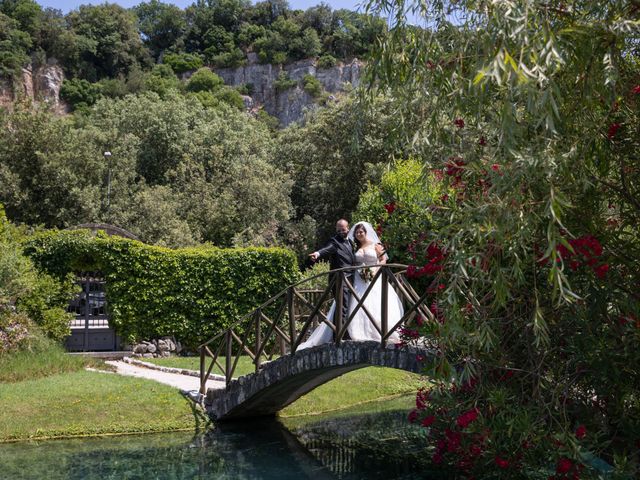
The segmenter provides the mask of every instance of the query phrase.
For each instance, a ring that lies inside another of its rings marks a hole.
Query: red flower
[[[425,359],[426,358],[422,355],[418,354],[417,356],[416,354],[416,361],[419,362],[423,362]]]
[[[445,173],[449,176],[459,177],[462,174],[463,168],[466,164],[466,163],[462,158],[458,157],[451,157],[445,166]]]
[[[456,422],[459,427],[463,429],[466,428],[477,419],[478,415],[478,411],[475,407],[474,409],[467,411],[457,418]]]
[[[448,429],[444,432],[447,439],[447,452],[454,452],[458,450],[460,446],[462,438],[462,434],[459,432],[455,432]]]
[[[435,453],[432,458],[433,463],[438,464],[442,463],[443,459],[443,455],[440,453]]]
[[[391,214],[396,210],[397,206],[395,202],[392,202],[385,204],[384,207],[388,214]]]
[[[417,421],[418,411],[414,409],[415,410],[411,410],[411,411],[408,415],[408,421],[411,423],[415,423],[416,419]]]
[[[556,472],[560,474],[567,473],[572,468],[573,464],[570,460],[564,457],[558,461],[556,469]]]
[[[632,93],[636,94],[640,94],[640,84],[635,86],[634,86],[632,90]]]
[[[581,439],[583,439],[586,435],[587,431],[585,426],[581,424],[576,429],[575,434],[576,438]]]
[[[449,198],[448,194],[443,194],[440,198],[440,200],[444,203],[448,201],[449,199]]]
[[[604,264],[594,268],[594,271],[598,279],[604,279],[609,269],[609,265],[608,264]]]
[[[417,273],[417,269],[416,265],[410,265],[407,267],[407,271],[406,274],[409,279],[418,277]]]
[[[621,127],[621,123],[614,123],[609,126],[609,127],[607,135],[609,139],[613,139]]]
[[[487,142],[484,136],[481,136],[478,142],[479,145],[482,146],[486,146]]]
[[[475,445],[471,445],[469,449],[469,454],[472,456],[476,457],[481,455],[483,450],[481,445],[477,445],[473,444]]]
[[[435,421],[435,416],[433,415],[429,415],[422,420],[421,425],[424,427],[428,427],[432,425]]]
[[[502,469],[507,469],[509,466],[509,461],[500,457],[501,456],[496,455],[494,461],[497,466]]]
[[[464,120],[461,118],[456,118],[454,121],[455,126],[456,126],[461,129],[464,128],[465,124]]]

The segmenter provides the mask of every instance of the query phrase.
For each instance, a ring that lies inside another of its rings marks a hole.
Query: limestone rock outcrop
[[[317,68],[315,59],[306,59],[283,66],[277,65],[255,63],[255,58],[249,57],[249,64],[235,68],[213,69],[224,81],[229,86],[239,86],[246,85],[250,87],[252,100],[256,106],[263,106],[266,112],[278,118],[282,126],[286,126],[293,122],[301,119],[306,108],[316,108],[316,100],[303,89],[302,82],[306,74],[316,77],[325,91],[333,94],[343,91],[347,85],[355,87],[360,83],[363,65],[359,60],[355,59],[347,64],[339,64],[330,68]],[[297,85],[284,91],[277,91],[276,82],[281,72],[285,72],[289,79],[297,82]]]
[[[11,108],[14,102],[22,98],[27,98],[34,102],[45,102],[51,105],[52,109],[57,113],[62,114],[68,111],[66,104],[60,100],[60,91],[64,78],[64,73],[61,67],[53,60],[46,64],[32,69],[31,66],[22,69],[21,74],[17,79],[10,79],[4,78],[0,79],[0,107]]]

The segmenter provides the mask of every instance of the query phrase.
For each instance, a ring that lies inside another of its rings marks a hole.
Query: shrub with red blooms
[[[609,126],[609,128],[607,134],[608,139],[613,139],[616,135],[618,131],[621,127],[621,123],[614,123]]]
[[[398,121],[393,135],[422,159],[424,172],[442,171],[414,202],[430,213],[430,227],[409,238],[410,222],[385,234],[389,244],[405,245],[411,284],[437,315],[418,326],[420,336],[433,344],[436,355],[424,365],[433,386],[418,412],[417,425],[429,416],[425,457],[457,477],[526,478],[597,478],[608,463],[612,478],[640,478],[640,228],[640,102],[639,98],[640,54],[632,28],[640,13],[626,2],[573,1],[563,2],[479,2],[471,0],[436,2],[371,1],[394,20],[393,34],[383,39],[371,65],[371,91],[391,95]],[[402,21],[402,13],[415,8],[432,19],[458,17],[463,28],[440,24],[431,36]],[[430,59],[438,68],[431,71],[415,59]],[[431,244],[438,247],[440,256],[428,251]],[[464,129],[451,121],[464,118]],[[440,183],[440,193],[435,197],[433,185]]]
[[[581,237],[562,241],[568,243],[568,247],[563,244],[558,245],[557,250],[559,261],[567,262],[570,269],[574,271],[581,267],[586,266],[590,267],[598,279],[604,279],[609,269],[609,265],[600,261],[603,254],[603,248],[599,241],[592,235],[586,235]],[[547,261],[546,257],[543,261]]]

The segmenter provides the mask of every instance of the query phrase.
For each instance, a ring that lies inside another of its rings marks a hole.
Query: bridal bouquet
[[[364,267],[359,270],[359,274],[362,279],[366,282],[370,282],[373,278],[374,276],[374,272],[372,268],[368,267]]]

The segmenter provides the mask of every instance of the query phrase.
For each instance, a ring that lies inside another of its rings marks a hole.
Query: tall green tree
[[[81,38],[84,47],[81,53],[82,64],[79,69],[85,79],[93,81],[105,77],[115,77],[121,74],[127,74],[130,70],[139,65],[146,66],[149,62],[148,52],[144,48],[137,26],[135,14],[115,4],[105,3],[97,6],[85,5],[80,6],[78,10],[71,11],[66,17],[72,31]]]
[[[182,48],[184,34],[186,30],[186,21],[184,11],[175,5],[164,3],[158,0],[149,0],[151,1],[141,3],[134,7],[133,10],[138,19],[139,30],[143,37],[145,43],[151,51],[152,56],[157,59],[168,49],[179,50]]]
[[[279,150],[278,161],[281,168],[291,172],[294,180],[292,198],[297,218],[310,217],[317,221],[319,238],[325,238],[332,234],[336,219],[349,216],[356,208],[360,195],[365,189],[369,180],[377,178],[381,169],[404,149],[383,142],[387,132],[395,124],[395,120],[389,113],[386,99],[380,97],[372,108],[365,108],[351,97],[346,97],[341,101],[308,115],[303,125],[294,125],[283,131],[278,139]]]
[[[7,77],[11,77],[17,75],[22,67],[28,63],[29,59],[27,54],[32,44],[30,36],[19,28],[19,23],[15,20],[0,12],[0,76]]]

